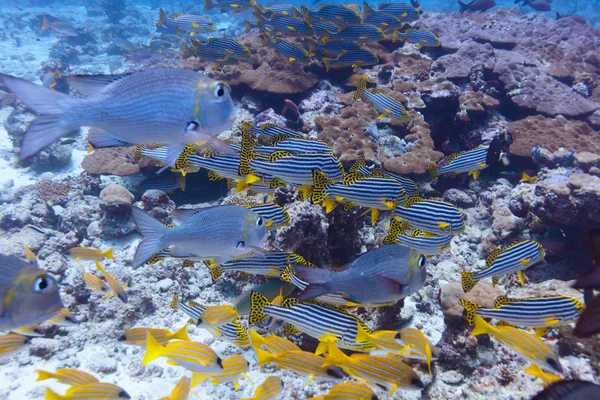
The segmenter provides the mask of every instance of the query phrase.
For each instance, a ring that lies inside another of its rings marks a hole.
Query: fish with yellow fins
[[[80,399],[96,400],[115,399],[131,399],[130,395],[121,387],[110,383],[97,382],[81,385],[73,386],[66,391],[64,395],[60,395],[49,388],[46,388],[46,400],[57,400]]]
[[[376,65],[379,63],[379,58],[373,51],[361,48],[357,50],[342,50],[336,58],[323,57],[321,61],[322,61],[327,72],[329,72],[331,68],[335,68],[352,67],[354,71],[361,67]]]
[[[243,398],[239,400],[276,400],[282,392],[284,387],[283,383],[280,378],[273,376],[268,376],[265,380],[255,391],[253,397],[249,398]]]
[[[76,369],[68,368],[61,368],[54,372],[50,372],[42,370],[37,370],[38,376],[37,381],[41,381],[51,379],[55,379],[59,382],[68,385],[72,386],[76,386],[94,383],[99,382],[97,378],[90,374],[84,371]]]
[[[113,294],[117,296],[123,303],[127,303],[128,297],[125,291],[126,284],[124,288],[121,284],[120,284],[114,276],[109,273],[103,268],[99,262],[96,262],[96,268],[102,273],[106,280],[108,286]]]
[[[177,30],[187,32],[190,36],[194,36],[200,33],[208,33],[216,30],[214,23],[207,17],[198,15],[180,14],[175,14],[170,17],[169,18],[162,8],[159,11],[159,18],[157,23],[157,27],[163,25],[168,27],[172,27]]]
[[[345,382],[334,385],[327,394],[311,398],[308,400],[377,400],[378,398],[374,391],[365,384],[356,382]]]
[[[222,12],[231,12],[238,13],[256,4],[256,0],[205,0],[205,11],[208,11],[214,8],[220,8]]]
[[[456,235],[463,232],[465,228],[464,217],[462,213],[454,204],[438,200],[422,198],[417,196],[413,196],[408,198],[405,202],[396,206],[393,215],[399,217],[411,225],[427,233],[437,235]]]
[[[86,247],[74,247],[69,250],[70,255],[75,258],[76,262],[80,259],[89,260],[100,261],[107,258],[114,261],[113,248],[110,248],[104,251],[98,249]]]
[[[165,345],[173,340],[190,341],[190,339],[187,333],[187,323],[174,333],[166,329],[147,327],[137,327],[131,328],[126,331],[119,337],[119,341],[129,345],[134,345],[144,347],[146,346],[146,341],[149,334],[161,345]]]
[[[231,381],[234,385],[234,389],[238,390],[240,376],[246,376],[247,378],[246,372],[248,372],[249,367],[249,363],[243,356],[236,354],[222,360],[223,371],[217,372],[193,372],[191,386],[192,388],[205,381],[208,380],[214,385],[224,384]]]
[[[491,165],[495,164],[499,161],[501,153],[501,140],[495,137],[489,144],[480,146],[474,149],[452,154],[448,156],[439,164],[432,164],[428,166],[432,180],[435,180],[439,175],[446,174],[451,174],[455,175],[466,172],[473,176],[474,179],[477,179],[481,171]]]
[[[31,339],[29,337],[19,334],[13,333],[9,333],[4,335],[0,336],[0,359],[7,357],[24,349],[27,345],[31,343]]]
[[[187,400],[191,389],[190,384],[191,384],[191,380],[189,377],[183,376],[178,382],[176,386],[173,390],[170,395],[161,398],[158,400]]]
[[[357,100],[364,98],[369,101],[378,112],[380,112],[378,119],[388,118],[392,118],[402,122],[408,120],[409,116],[408,112],[400,102],[385,94],[379,89],[372,89],[371,91],[367,91],[367,79],[360,79],[357,88],[354,98]]]
[[[403,31],[395,30],[392,35],[392,40],[395,44],[396,41],[402,40],[406,42],[413,43],[417,44],[417,47],[435,47],[440,46],[440,42],[438,37],[436,35],[429,31],[411,28],[408,28]]]

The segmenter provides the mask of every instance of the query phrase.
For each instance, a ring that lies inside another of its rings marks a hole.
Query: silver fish
[[[253,211],[244,207],[232,205],[226,205],[199,209],[183,209],[175,210],[170,214],[177,226],[173,228],[167,227],[137,207],[132,207],[132,215],[137,228],[144,237],[136,251],[133,262],[133,267],[137,268],[166,247],[170,247],[169,253],[172,257],[187,258],[198,260],[207,259],[213,259],[217,262],[223,262],[233,258],[239,258],[261,252],[260,247],[267,237],[265,220]]]
[[[195,71],[176,68],[156,68],[128,75],[88,76],[71,76],[66,79],[71,87],[91,96],[87,99],[75,98],[42,87],[16,77],[0,75],[2,82],[23,102],[41,115],[31,123],[25,135],[19,156],[20,160],[31,157],[60,137],[83,126],[99,128],[87,138],[94,147],[108,147],[159,142],[169,144],[169,161],[174,161],[187,143],[204,142],[217,146],[224,143],[216,138],[217,134],[231,127],[234,119],[234,109],[228,85],[211,79]]]
[[[298,301],[305,301],[329,293],[341,293],[344,298],[353,302],[375,304],[394,303],[401,299],[414,293],[424,286],[427,275],[425,266],[426,258],[414,250],[400,245],[387,245],[373,250],[362,255],[352,262],[344,271],[338,272],[326,269],[319,269],[296,266],[294,268],[300,277],[311,285],[298,296]]]

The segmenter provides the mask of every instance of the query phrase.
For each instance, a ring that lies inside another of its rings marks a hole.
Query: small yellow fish
[[[191,389],[190,385],[191,381],[190,377],[183,376],[178,383],[169,396],[163,397],[158,400],[187,400]]]
[[[108,258],[114,261],[113,251],[113,247],[103,252],[98,249],[86,247],[76,247],[69,250],[70,255],[75,258],[76,262],[80,259],[99,261],[103,260],[104,258]]]
[[[253,329],[250,329],[250,335],[252,343],[252,347],[255,348],[263,346],[270,352],[274,354],[279,354],[288,351],[301,351],[301,348],[294,343],[287,339],[273,334],[263,337],[259,334]]]
[[[327,394],[320,396],[314,397],[308,400],[373,400],[378,398],[373,390],[364,384],[356,382],[343,382],[345,383],[340,383],[332,387]]]
[[[530,176],[525,172],[523,172],[522,177],[520,180],[520,182],[524,182],[528,183],[533,184],[537,181],[537,175]]]
[[[431,373],[431,360],[432,356],[431,345],[425,335],[419,330],[415,328],[405,328],[397,332],[396,339],[401,345],[407,346],[406,351],[402,353],[402,357],[409,358],[419,359],[423,360],[427,363],[430,375]]]
[[[221,372],[223,368],[221,360],[214,351],[208,346],[201,343],[177,340],[169,342],[166,346],[160,345],[148,331],[146,342],[146,351],[142,362],[142,366],[146,365],[150,362],[161,357],[165,357],[169,359],[168,364],[183,367],[191,371],[200,372]]]
[[[13,329],[11,331],[12,333],[16,333],[22,335],[32,337],[40,337],[44,336],[45,332],[44,331],[40,326],[39,324],[33,324],[31,325],[27,325],[19,328]]]
[[[205,307],[206,308],[198,320],[197,326],[204,329],[215,328],[224,325],[233,321],[239,318],[236,308],[231,305],[227,304],[222,304]]]
[[[111,294],[111,291],[107,283],[100,278],[94,275],[84,272],[83,274],[83,278],[87,288],[95,292],[106,295]]]
[[[30,343],[30,338],[19,334],[10,333],[0,337],[0,358],[3,358],[15,353],[23,349],[26,345]]]
[[[543,371],[537,364],[531,364],[523,371],[528,374],[536,377],[542,380],[545,387],[555,382],[561,381],[564,379],[557,375]]]
[[[217,385],[233,381],[235,390],[238,390],[239,385],[238,382],[240,375],[245,375],[249,368],[249,362],[241,355],[237,354],[229,357],[223,360],[222,361],[223,371],[216,373],[211,373],[207,372],[205,373],[193,372],[191,386],[192,388],[208,379],[213,385]]]
[[[42,370],[37,370],[38,376],[37,381],[41,381],[49,379],[55,379],[59,382],[68,385],[73,386],[77,386],[99,382],[97,378],[90,374],[86,372],[77,369],[67,368],[58,369],[56,372],[50,372]]]
[[[48,388],[46,388],[46,400],[56,400],[79,399],[93,400],[116,399],[131,399],[130,395],[120,387],[114,384],[97,382],[78,386],[74,386],[68,389],[64,395],[60,395]]]
[[[62,308],[55,316],[46,321],[48,323],[60,326],[66,326],[66,327],[75,325],[79,323],[79,322],[68,309]]]
[[[109,287],[113,294],[117,295],[117,296],[122,302],[127,303],[128,299],[127,295],[123,286],[109,273],[96,261],[96,267],[104,276]]]
[[[370,333],[365,330],[363,326],[359,324],[356,339],[357,342],[370,342],[378,349],[387,351],[396,354],[401,354],[407,350],[406,345],[399,343],[396,339],[397,331],[389,330],[380,330]]]
[[[164,329],[159,328],[137,327],[128,329],[118,340],[129,345],[135,345],[145,347],[146,345],[146,340],[149,334],[160,344],[164,346],[165,345],[172,340],[190,341],[187,332],[187,323],[181,328],[174,332]]]
[[[249,398],[243,398],[239,400],[274,400],[278,399],[280,395],[284,388],[283,383],[280,378],[273,376],[269,376],[256,390],[253,397]]]

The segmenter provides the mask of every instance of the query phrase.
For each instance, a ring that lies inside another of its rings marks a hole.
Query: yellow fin
[[[517,275],[521,284],[521,286],[524,286],[525,282],[525,276],[523,272],[524,271],[519,271],[518,270]]]

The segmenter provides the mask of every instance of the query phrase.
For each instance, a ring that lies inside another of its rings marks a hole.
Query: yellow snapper
[[[96,261],[100,261],[106,258],[114,260],[113,252],[113,248],[103,251],[98,249],[86,247],[76,247],[69,250],[70,255],[75,258],[76,262],[80,259],[92,260]]]
[[[87,372],[76,369],[68,368],[63,368],[56,370],[56,372],[50,372],[42,370],[37,370],[38,376],[37,381],[41,381],[49,379],[55,379],[59,382],[68,385],[73,386],[77,386],[99,382],[97,378]]]
[[[28,251],[28,262],[14,256],[0,255],[0,330],[10,330],[29,325],[40,323],[52,317],[60,311],[63,307],[59,292],[59,286],[55,279],[46,272],[39,268],[33,254]]]
[[[187,334],[187,323],[174,333],[166,329],[145,327],[130,328],[117,339],[125,344],[146,347],[146,340],[149,333],[160,345],[165,345],[172,340],[191,341]]]
[[[237,354],[222,360],[223,371],[215,373],[206,372],[204,373],[197,372],[193,372],[191,386],[192,388],[208,379],[214,385],[222,384],[233,381],[235,390],[238,390],[238,381],[241,375],[245,375],[249,368],[249,362],[242,356]]]
[[[0,336],[0,358],[4,358],[21,350],[28,344],[31,342],[29,337],[18,334],[12,333]]]
[[[280,395],[284,388],[283,383],[280,378],[273,376],[269,376],[256,390],[253,397],[249,398],[243,398],[239,400],[274,400],[278,399]]]
[[[191,384],[191,380],[189,377],[183,376],[178,383],[169,396],[163,397],[158,400],[187,400],[191,389],[190,384]]]
[[[97,382],[78,386],[74,386],[67,390],[64,395],[60,395],[48,388],[46,388],[46,400],[84,399],[89,400],[120,399],[131,399],[130,395],[125,390],[118,386],[113,384]]]
[[[331,388],[327,394],[309,399],[310,400],[377,400],[378,398],[373,390],[364,384],[356,382],[346,382],[337,384]]]

